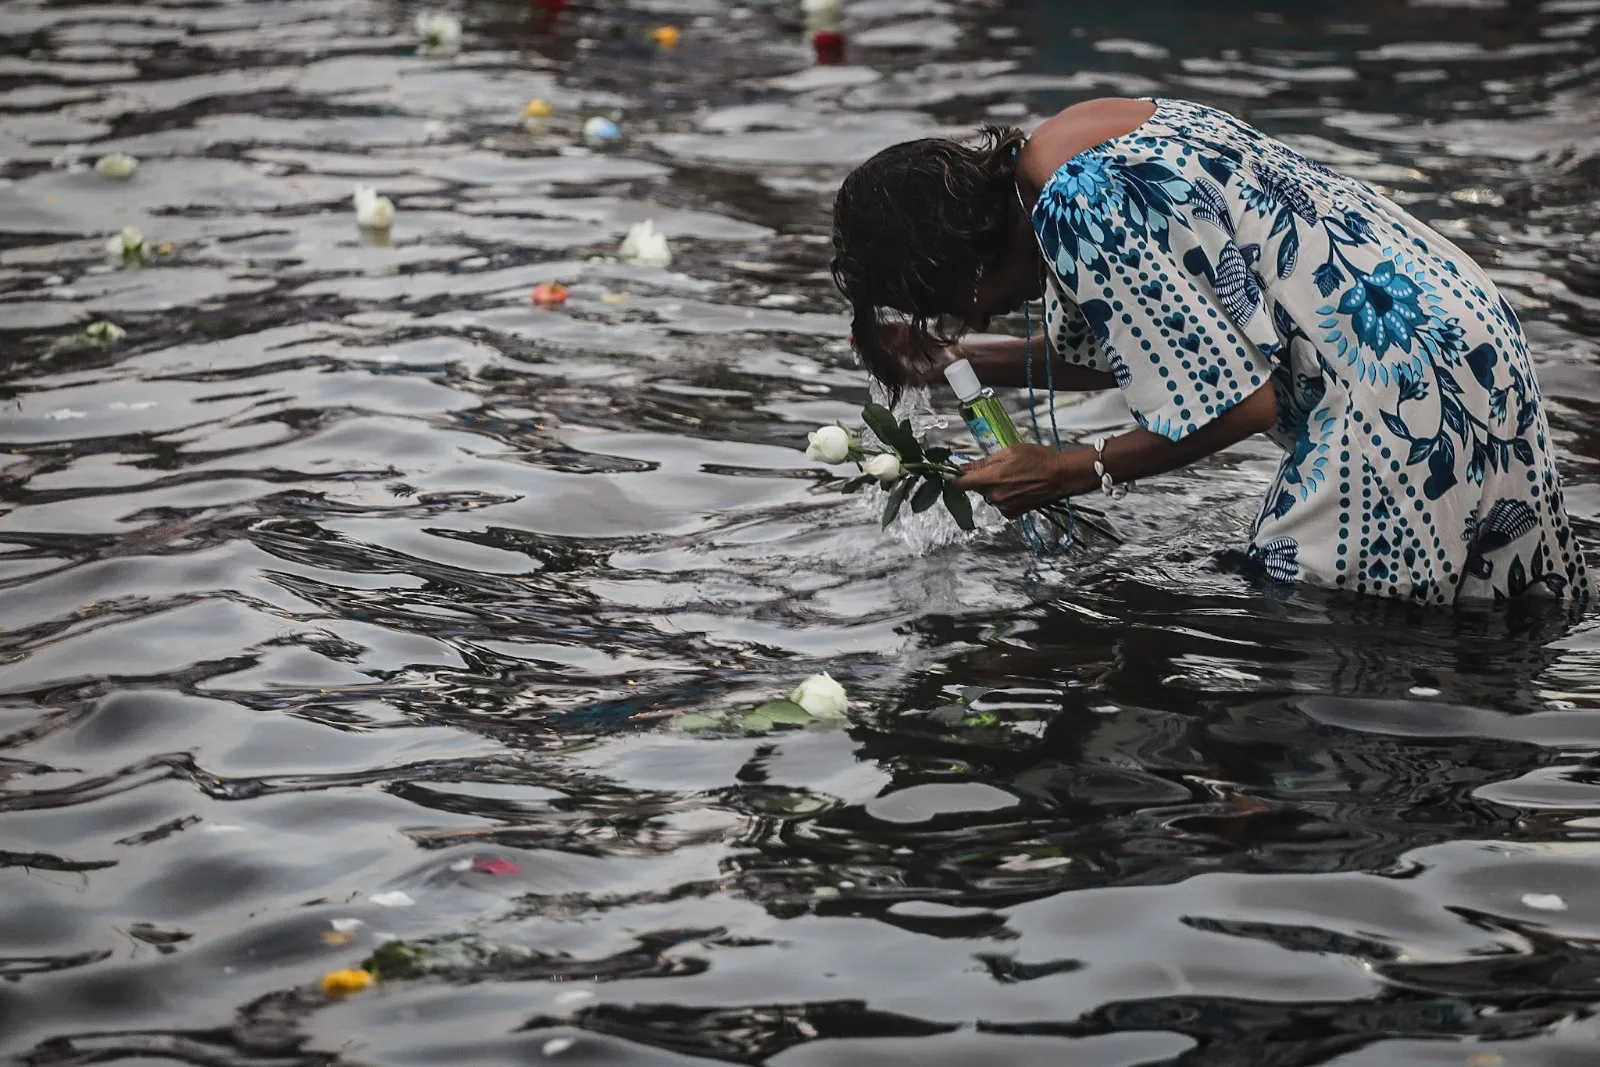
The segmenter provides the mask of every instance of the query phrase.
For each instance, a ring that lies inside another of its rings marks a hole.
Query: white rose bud
[[[853,441],[848,431],[838,426],[825,426],[808,435],[809,446],[806,451],[807,458],[831,464],[842,463],[848,459]]]
[[[877,478],[881,484],[888,485],[899,479],[904,472],[901,462],[898,456],[891,454],[880,454],[872,457],[862,465],[863,473]]]
[[[788,698],[815,718],[840,719],[845,717],[848,701],[847,695],[843,686],[827,674],[823,673],[807,677]]]

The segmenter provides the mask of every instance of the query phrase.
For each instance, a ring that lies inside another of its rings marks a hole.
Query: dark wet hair
[[[1016,157],[1026,135],[1018,128],[985,125],[970,143],[935,137],[907,142],[887,148],[853,170],[841,185],[834,204],[832,277],[851,306],[853,342],[867,370],[897,397],[906,382],[906,373],[885,338],[885,325],[899,320],[907,325],[913,353],[931,360],[935,349],[960,337],[964,323],[951,328],[943,321],[973,289],[982,273],[999,265],[1008,254],[1016,217]]]

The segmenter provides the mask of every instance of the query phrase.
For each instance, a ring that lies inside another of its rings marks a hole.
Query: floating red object
[[[496,875],[506,875],[519,874],[523,871],[518,865],[511,861],[503,858],[495,858],[491,859],[480,859],[474,862],[472,870],[481,873]]]
[[[842,65],[844,61],[845,47],[845,38],[841,31],[834,30],[822,30],[812,35],[812,43],[817,65]]]
[[[557,306],[567,301],[571,292],[563,285],[554,282],[540,284],[533,289],[531,295],[531,301],[534,306],[543,307],[552,307]]]

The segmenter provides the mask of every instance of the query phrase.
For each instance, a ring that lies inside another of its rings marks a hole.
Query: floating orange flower
[[[376,981],[371,973],[362,969],[345,969],[331,972],[323,977],[320,984],[322,992],[330,998],[339,999],[366,990]]]
[[[558,283],[551,282],[538,285],[532,290],[531,301],[535,307],[552,307],[557,306],[567,301],[570,295],[568,288]]]
[[[534,98],[524,107],[522,113],[525,118],[532,118],[539,119],[546,118],[552,115],[553,109],[551,105],[542,99]]]
[[[651,37],[662,49],[671,49],[677,46],[681,34],[677,27],[670,25],[655,28],[651,33]]]

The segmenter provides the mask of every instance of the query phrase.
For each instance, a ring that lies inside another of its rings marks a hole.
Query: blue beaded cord
[[[1067,513],[1067,525],[1064,531],[1043,516],[1028,512],[1017,520],[1019,530],[1036,556],[1052,556],[1065,554],[1073,543],[1077,524],[1075,510],[1070,498],[1061,502]],[[1035,441],[1044,444],[1039,425],[1034,379],[1034,354],[1032,341],[1031,306],[1031,302],[1024,304],[1026,376],[1030,416]],[[1046,345],[1045,373],[1052,447],[1059,452],[1062,446],[1058,427],[1052,362],[1048,355],[1048,339]],[[1045,279],[1041,263],[1041,283]]]

